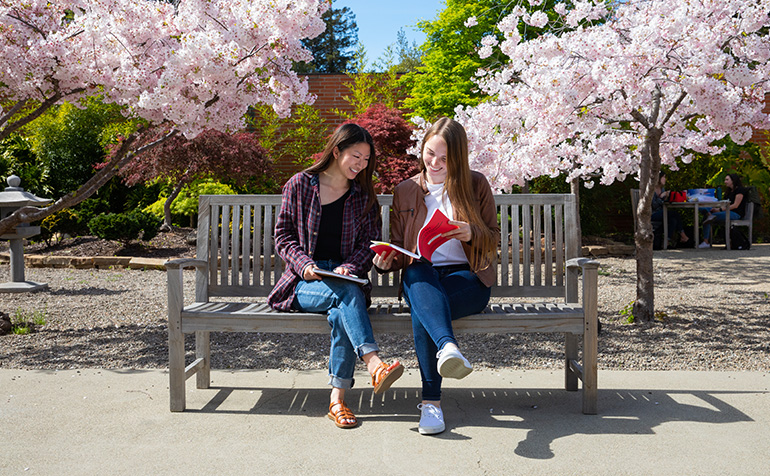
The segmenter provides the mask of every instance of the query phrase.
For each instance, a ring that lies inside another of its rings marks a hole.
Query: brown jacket
[[[420,173],[402,182],[395,188],[391,218],[391,233],[390,242],[414,252],[417,248],[417,235],[427,216],[427,207],[424,199],[428,192],[423,173]],[[499,241],[500,228],[498,223],[495,203],[491,188],[485,176],[472,170],[472,188],[475,192],[476,203],[482,219],[492,231],[496,233]],[[485,286],[490,287],[496,282],[496,262],[492,262],[490,266],[482,270],[473,270]],[[392,269],[401,269],[411,264],[412,258],[399,254],[394,260]],[[469,260],[471,255],[471,243],[463,243],[463,248]],[[473,235],[476,234],[475,225],[471,225]]]

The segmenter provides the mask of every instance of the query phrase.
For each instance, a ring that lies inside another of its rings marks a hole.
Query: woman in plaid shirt
[[[370,270],[374,254],[369,247],[370,241],[381,239],[381,218],[372,180],[375,164],[375,151],[371,135],[363,128],[355,124],[344,124],[337,129],[329,140],[319,160],[311,167],[293,176],[283,187],[281,208],[276,223],[274,240],[277,252],[287,264],[285,271],[268,297],[268,303],[276,310],[326,313],[331,329],[331,346],[329,364],[330,383],[332,387],[328,417],[341,429],[357,426],[357,419],[344,402],[345,390],[352,387],[356,359],[361,357],[371,375],[375,393],[383,393],[403,374],[403,366],[397,361],[389,366],[380,359],[367,310],[370,303],[371,284],[362,285],[343,279],[321,277],[314,271],[319,268],[345,275],[363,277]]]

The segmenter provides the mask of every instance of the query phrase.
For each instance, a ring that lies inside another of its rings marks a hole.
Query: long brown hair
[[[366,170],[359,172],[355,179],[361,187],[368,197],[367,205],[364,211],[364,215],[368,213],[370,209],[378,203],[372,180],[372,178],[376,165],[376,158],[375,149],[372,137],[366,129],[354,123],[347,123],[338,127],[334,132],[328,141],[319,159],[311,166],[304,171],[313,174],[320,174],[330,167],[335,159],[334,154],[336,148],[339,153],[350,147],[360,143],[367,143],[370,148],[370,155]]]
[[[497,246],[497,237],[482,219],[476,204],[475,196],[473,192],[471,172],[468,157],[468,142],[466,132],[461,124],[447,117],[442,117],[430,127],[423,138],[421,154],[424,155],[425,144],[431,137],[436,136],[443,138],[447,145],[447,175],[444,183],[444,187],[455,212],[455,219],[469,223],[480,236],[473,236],[472,243],[472,253],[469,264],[474,271],[479,271],[490,266],[496,256]],[[425,160],[420,160],[420,172],[425,173]]]
[[[742,183],[741,179],[739,175],[735,173],[731,173],[726,175],[730,177],[732,184],[732,188],[727,187],[729,191],[728,194],[732,193],[737,189],[741,187],[742,187]]]

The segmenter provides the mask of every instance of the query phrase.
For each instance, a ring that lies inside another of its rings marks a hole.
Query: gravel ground
[[[648,325],[626,323],[620,313],[635,297],[635,261],[631,258],[600,258],[599,311],[603,327],[599,340],[599,366],[603,369],[649,370],[770,370],[770,286],[767,277],[770,266],[770,245],[754,245],[751,251],[689,250],[657,251],[655,257],[656,306],[660,320]],[[29,294],[0,294],[0,310],[12,315],[18,312],[44,314],[46,323],[30,335],[0,335],[0,368],[35,369],[108,368],[167,368],[166,299],[165,271],[44,269],[42,269],[26,269],[27,280],[49,283],[49,290]],[[317,335],[212,333],[212,367],[217,368],[322,369],[326,367],[329,337]],[[547,369],[562,366],[562,337],[554,334],[523,335],[462,335],[459,340],[466,356],[479,368]],[[378,336],[385,357],[399,359],[412,369],[417,367],[409,336]],[[189,296],[193,287],[194,272],[184,273]],[[9,280],[9,265],[0,265],[0,281]],[[186,341],[191,352],[192,336]]]

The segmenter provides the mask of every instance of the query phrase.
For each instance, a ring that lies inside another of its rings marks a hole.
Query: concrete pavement
[[[187,384],[188,410],[182,414],[168,411],[168,373],[161,370],[75,370],[53,371],[0,369],[0,475],[141,474],[257,474],[284,475],[312,474],[441,475],[449,474],[648,475],[758,475],[770,473],[770,374],[758,372],[599,371],[599,415],[582,415],[580,393],[564,392],[560,371],[476,371],[462,381],[445,381],[443,405],[448,427],[444,434],[431,437],[418,435],[419,372],[411,369],[383,396],[374,397],[364,375],[358,371],[359,387],[350,391],[346,400],[362,422],[357,429],[339,430],[325,417],[329,392],[324,371],[212,371],[213,388],[196,390],[192,378]]]

